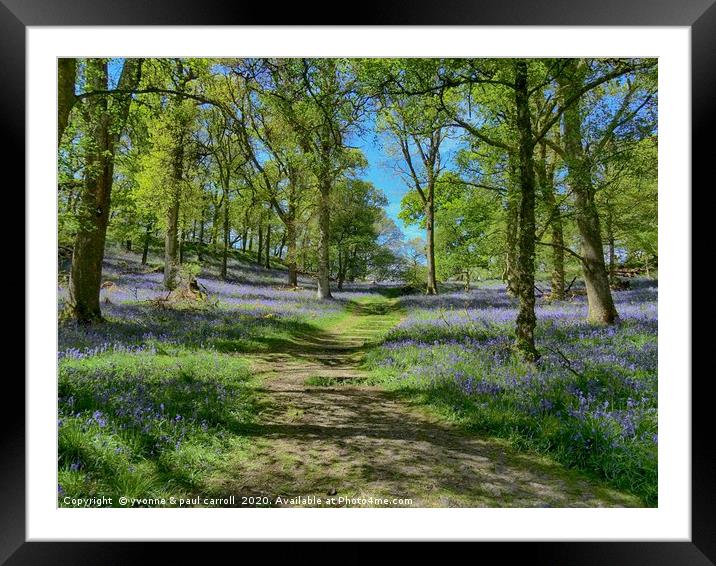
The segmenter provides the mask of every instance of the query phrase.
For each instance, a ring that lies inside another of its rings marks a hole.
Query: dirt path
[[[403,499],[388,506],[441,507],[475,507],[492,506],[547,507],[638,506],[637,500],[597,485],[543,457],[513,452],[504,441],[470,435],[437,421],[431,416],[398,400],[395,395],[378,387],[361,384],[366,375],[359,367],[366,348],[400,319],[395,300],[380,297],[351,306],[351,315],[326,331],[299,338],[277,351],[249,356],[256,371],[263,377],[261,395],[266,406],[252,437],[251,449],[240,451],[230,459],[211,487],[220,493],[241,496],[265,496],[271,499],[310,498],[278,505],[323,506],[332,495],[340,506],[371,506],[369,498]],[[368,500],[348,503],[337,499],[342,497]]]

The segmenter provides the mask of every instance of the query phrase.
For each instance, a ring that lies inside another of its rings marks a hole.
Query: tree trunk
[[[283,256],[283,252],[284,248],[285,248],[287,235],[286,230],[284,230],[280,242],[280,244],[275,255],[276,255],[277,258],[281,259]]]
[[[563,300],[565,284],[564,255],[564,244],[561,212],[554,193],[553,173],[548,175],[546,161],[546,144],[542,143],[539,162],[537,168],[538,177],[542,192],[549,214],[548,219],[552,246],[551,251],[552,267],[550,300]]]
[[[616,266],[615,243],[615,238],[613,226],[613,210],[611,204],[607,200],[606,207],[607,211],[606,224],[608,247],[608,274],[609,280],[612,285],[616,282]]]
[[[75,93],[75,87],[77,67],[77,61],[73,58],[58,58],[58,146],[61,141],[64,132],[69,121],[71,111],[77,100]],[[102,87],[106,90],[106,84]]]
[[[337,287],[339,291],[343,291],[344,275],[344,267],[343,252],[339,246],[338,253],[338,276]]]
[[[317,298],[323,300],[332,298],[330,287],[329,275],[330,263],[329,255],[330,237],[330,201],[331,181],[326,167],[319,184],[320,191],[319,212],[319,254],[317,286]]]
[[[107,112],[107,99],[103,97],[93,97],[87,101],[87,113],[91,121],[89,132],[91,147],[86,158],[85,184],[78,210],[78,229],[73,251],[70,282],[70,300],[75,318],[82,323],[102,320],[99,299],[103,258],[109,214],[113,169],[113,161],[108,154],[115,149],[111,146],[109,129],[110,118]],[[93,87],[97,89],[106,89],[107,79],[107,65],[92,59],[87,62],[88,72],[98,73],[100,79],[95,79]]]
[[[267,227],[266,235],[265,250],[265,267],[270,270],[270,255],[271,249],[270,245],[271,235],[271,226],[270,223]]]
[[[213,249],[214,247],[215,249],[218,236],[218,232],[219,218],[220,208],[218,204],[214,203],[214,207],[212,221],[212,225],[210,243]]]
[[[186,238],[186,231],[181,229],[180,234],[181,234],[179,242],[179,264],[183,264],[184,262],[184,257]]]
[[[426,294],[431,295],[437,295],[437,290],[434,247],[434,189],[432,180],[430,180],[427,192],[428,201],[425,207],[427,247],[426,253],[427,259],[427,279]]]
[[[298,286],[297,275],[297,235],[294,215],[290,207],[286,226],[287,248],[286,262],[288,266],[288,285],[294,288]]]
[[[517,239],[519,219],[519,207],[520,199],[518,190],[514,187],[510,185],[508,188],[506,218],[506,238],[505,265],[502,278],[507,284],[507,293],[513,296],[517,296],[516,276],[515,278],[517,255]]]
[[[564,243],[562,221],[558,206],[555,204],[556,211],[551,228],[551,240],[554,245],[552,248],[552,265],[553,267],[551,275],[551,299],[556,300],[564,300],[565,281],[564,252]],[[551,192],[553,199],[555,195]]]
[[[354,246],[353,251],[352,249],[350,261],[351,268],[349,276],[349,281],[354,283],[356,276],[356,270],[355,266],[356,260],[358,253],[358,246]]]
[[[582,265],[589,307],[588,320],[598,324],[614,324],[619,318],[612,298],[608,275],[605,264],[599,217],[596,206],[589,159],[582,146],[581,115],[579,104],[575,103],[565,109],[563,116],[564,124],[564,143],[569,177],[575,200],[575,216],[581,242]],[[560,94],[563,101],[570,98],[582,87],[584,73],[579,60],[573,60],[566,72],[559,80]]]
[[[581,254],[583,259],[582,263],[589,307],[588,319],[592,322],[600,324],[613,324],[618,320],[618,314],[614,305],[603,255],[599,218],[591,191],[587,192],[575,190],[576,218],[581,240]]]
[[[244,228],[242,235],[241,242],[242,240],[242,251],[245,252],[247,251],[247,247],[248,229]]]
[[[171,290],[175,288],[177,283],[178,263],[178,224],[180,201],[179,203],[178,187],[176,187],[167,211],[167,228],[165,238],[165,250],[164,285],[166,289]]]
[[[174,185],[171,197],[171,201],[167,210],[167,227],[165,245],[164,287],[171,291],[177,286],[178,266],[178,254],[179,248],[178,231],[180,204],[180,184],[183,172],[183,164],[184,150],[182,140],[181,139],[174,149],[174,154],[172,176],[172,181]]]
[[[304,232],[301,239],[301,243],[298,247],[301,251],[301,258],[300,266],[301,270],[306,271],[311,271],[312,265],[310,265],[308,255],[308,244],[310,240],[305,232]]]
[[[110,207],[116,145],[127,120],[132,97],[128,95],[114,96],[110,106],[109,97],[101,96],[88,97],[85,102],[85,115],[88,123],[87,132],[89,142],[86,155],[84,184],[77,213],[78,227],[73,252],[69,290],[69,303],[74,318],[82,324],[102,320],[99,300],[103,257]],[[108,86],[108,74],[106,61],[99,59],[87,59],[87,85],[94,90],[106,90]],[[118,82],[118,90],[129,91],[136,89],[141,76],[142,59],[127,59]]]
[[[532,134],[527,77],[527,61],[518,59],[515,63],[515,96],[519,145],[520,198],[518,240],[518,255],[516,269],[516,279],[519,307],[516,324],[516,348],[526,361],[536,361],[540,356],[536,349],[534,341],[534,330],[536,325],[534,284],[535,254],[535,174],[533,153],[534,143]]]
[[[206,207],[202,206],[201,215],[201,221],[199,229],[199,239],[197,249],[197,258],[200,263],[202,261],[202,257],[204,242],[204,235],[205,213],[205,208]]]
[[[223,248],[221,272],[221,279],[227,280],[228,256],[230,233],[230,222],[229,205],[228,190],[225,189],[224,196],[224,208],[223,231]]]
[[[148,253],[151,235],[151,231],[153,224],[152,222],[148,222],[146,226],[145,232],[145,236],[143,246],[142,258],[141,262],[142,266],[147,264]]]
[[[263,240],[263,227],[261,223],[259,223],[258,228],[258,236],[257,249],[256,262],[260,265],[262,262]]]

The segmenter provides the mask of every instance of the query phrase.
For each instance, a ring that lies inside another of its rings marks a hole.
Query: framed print
[[[678,3],[499,3],[401,7],[396,3],[362,7],[355,20],[307,21],[305,13],[228,10],[217,4],[2,0],[3,114],[12,143],[6,167],[21,174],[26,188],[26,372],[24,413],[3,430],[2,557],[11,564],[133,561],[153,541],[478,541],[490,556],[521,553],[541,563],[710,564],[715,559],[713,466],[703,378],[691,378],[692,192],[712,156],[716,8],[707,0]],[[162,545],[163,556],[188,560],[172,546]]]

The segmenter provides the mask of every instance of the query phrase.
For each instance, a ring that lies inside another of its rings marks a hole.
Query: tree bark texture
[[[527,361],[535,361],[540,357],[534,343],[534,330],[536,325],[534,284],[535,254],[535,192],[534,143],[532,132],[527,79],[527,61],[518,59],[515,63],[515,97],[519,143],[520,203],[519,210],[518,253],[516,269],[516,281],[519,306],[516,324],[516,349]]]

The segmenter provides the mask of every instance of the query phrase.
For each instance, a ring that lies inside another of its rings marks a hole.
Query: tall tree
[[[519,138],[519,169],[521,196],[519,210],[518,255],[516,279],[519,302],[519,307],[516,324],[516,347],[528,360],[536,360],[539,356],[534,343],[534,329],[536,324],[534,283],[535,255],[535,213],[536,191],[534,159],[534,139],[529,105],[528,64],[526,60],[513,60],[516,121]]]
[[[297,120],[289,105],[301,99],[299,94],[290,94],[298,89],[299,78],[283,71],[280,67],[265,61],[255,65],[251,62],[236,61],[231,68],[238,83],[230,92],[235,107],[239,109],[232,124],[239,134],[245,158],[249,166],[241,169],[241,174],[257,198],[266,201],[274,210],[280,221],[284,224],[286,243],[288,248],[286,257],[288,285],[295,288],[298,284],[298,255],[297,251],[298,223],[304,214],[309,186],[308,178],[310,174],[309,156],[303,154],[304,137],[298,137],[295,127]],[[246,235],[241,246],[246,249]]]
[[[343,286],[351,271],[356,271],[359,252],[370,252],[377,239],[382,207],[387,204],[385,196],[371,184],[360,179],[351,178],[340,181],[336,186],[332,200],[334,213],[332,221],[333,226],[331,236],[336,261],[334,262],[338,289],[342,290]]]
[[[164,267],[164,285],[166,289],[171,290],[175,288],[178,283],[178,277],[180,261],[179,224],[182,194],[186,179],[186,172],[187,146],[193,131],[195,112],[195,104],[180,97],[173,97],[167,100],[167,120],[166,124],[171,141],[171,154],[169,200],[166,210],[166,225]],[[187,92],[189,83],[196,77],[191,67],[187,65],[180,59],[175,59],[171,80],[176,91],[180,93]]]
[[[298,60],[284,60],[270,63],[275,84],[281,84],[283,88],[272,91],[284,116],[299,137],[300,145],[310,164],[318,187],[318,204],[317,211],[319,235],[318,254],[317,297],[321,299],[331,299],[330,282],[330,205],[332,189],[339,178],[345,171],[360,164],[363,158],[355,151],[347,147],[346,138],[355,128],[364,111],[364,101],[346,61],[337,59],[302,59]]]
[[[109,83],[108,62],[104,59],[86,59],[85,64],[85,83],[88,90],[83,98],[82,107],[84,126],[85,147],[84,183],[77,212],[78,227],[74,246],[70,279],[70,305],[74,316],[79,322],[86,323],[102,319],[99,300],[103,257],[110,207],[114,168],[114,157],[117,145],[126,123],[132,99],[131,92],[137,88],[141,77],[142,59],[125,59],[117,85],[118,94],[112,95]]]
[[[556,102],[552,96],[545,97],[545,91],[557,78],[573,76],[569,69],[575,60],[466,60],[445,62],[440,92],[456,88],[466,90],[463,102],[456,105],[442,104],[455,122],[478,141],[506,150],[511,160],[517,163],[520,192],[517,220],[517,262],[515,274],[517,294],[520,304],[516,325],[516,349],[528,360],[535,361],[539,356],[534,341],[534,329],[536,325],[534,287],[535,253],[535,185],[534,152],[537,145],[544,139],[567,111],[573,113],[564,119],[571,122],[571,129],[574,137],[574,124],[578,122],[579,112],[574,114],[576,106],[584,95],[602,84],[622,76],[634,68],[629,64],[619,64],[583,81],[567,79]],[[499,124],[511,126],[517,139],[516,144],[499,134]],[[475,88],[481,89],[483,101],[474,100]],[[576,152],[575,137],[568,142]],[[479,106],[473,117],[473,105]],[[491,94],[485,94],[488,87]]]
[[[422,206],[422,215],[425,225],[427,249],[427,272],[426,293],[431,295],[438,294],[436,275],[435,254],[435,192],[437,181],[444,167],[440,149],[447,136],[448,129],[445,116],[440,109],[435,95],[409,98],[402,99],[395,97],[385,98],[383,115],[386,128],[396,140],[405,166],[402,170],[403,176],[410,187],[416,191]]]
[[[538,90],[530,82],[530,66],[535,64],[524,58],[500,61],[469,60],[450,64],[443,79],[443,87],[468,89],[466,95],[471,104],[448,104],[442,99],[445,110],[450,113],[456,125],[461,127],[479,143],[503,149],[510,162],[509,167],[514,169],[519,189],[519,199],[513,201],[515,216],[508,215],[508,219],[513,223],[516,251],[514,266],[508,265],[513,274],[514,287],[519,303],[515,334],[515,347],[522,357],[529,361],[535,361],[539,358],[534,339],[534,330],[536,325],[534,283],[535,271],[535,220],[536,188],[534,154],[536,144],[544,134],[534,131],[530,97]],[[479,110],[471,122],[473,90],[476,86],[493,89],[484,98]]]
[[[608,324],[615,322],[618,316],[611,293],[605,264],[599,215],[596,207],[594,188],[592,182],[592,168],[582,145],[582,116],[579,104],[575,103],[564,109],[563,119],[565,158],[569,172],[570,181],[575,200],[576,220],[580,235],[583,271],[589,304],[588,317],[590,321]],[[571,60],[564,72],[558,77],[561,99],[564,105],[583,86],[586,69],[584,60]]]
[[[596,189],[594,178],[599,162],[604,162],[604,149],[610,145],[619,129],[633,121],[646,105],[653,100],[655,91],[648,88],[639,101],[637,96],[640,80],[633,81],[629,76],[646,74],[646,84],[655,83],[655,79],[649,77],[654,67],[654,61],[605,63],[581,59],[569,59],[562,62],[563,70],[557,75],[558,99],[562,116],[562,147],[554,146],[558,151],[563,148],[562,155],[567,167],[569,184],[574,197],[575,217],[580,237],[582,269],[589,303],[588,320],[600,324],[612,324],[618,320],[618,314],[611,294],[609,275],[605,264],[601,222],[596,200]],[[620,100],[608,95],[606,106],[614,108],[603,127],[591,128],[598,130],[586,141],[585,109],[586,105],[584,95],[601,84],[611,80],[625,91]]]
[[[228,261],[228,256],[230,245],[232,192],[238,197],[238,187],[234,186],[239,171],[245,164],[238,137],[231,126],[230,117],[216,108],[212,107],[207,111],[204,126],[206,138],[206,143],[201,146],[210,155],[215,177],[220,188],[223,207],[223,218],[222,227],[223,239],[221,274],[222,279],[227,279]]]

